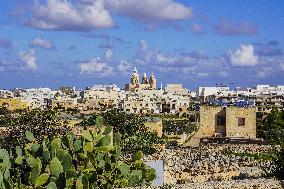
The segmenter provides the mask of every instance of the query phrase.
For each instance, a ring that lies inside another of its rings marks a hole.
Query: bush
[[[166,144],[166,138],[159,138],[156,133],[149,131],[145,126],[145,119],[139,115],[133,114],[128,114],[124,112],[121,112],[117,110],[110,110],[105,112],[101,115],[105,124],[113,127],[113,131],[121,134],[122,141],[121,145],[123,152],[128,153],[133,153],[139,150],[146,154],[151,154],[157,152],[157,146],[161,144]],[[91,122],[90,120],[87,122]]]
[[[274,163],[276,166],[273,171],[275,176],[282,180],[284,179],[284,142],[282,142],[281,146],[280,144],[280,149],[276,150],[274,154],[275,154],[273,158]]]
[[[197,130],[196,124],[195,124],[191,122],[187,119],[163,119],[163,132],[166,134],[175,133],[173,134],[180,135],[184,133],[189,134]]]
[[[259,113],[257,115],[257,137],[260,138],[266,139],[275,144],[279,144],[282,140],[283,142],[284,134],[284,111],[280,111],[276,108],[273,108],[271,112],[267,114]]]
[[[25,112],[18,115],[7,115],[0,118],[0,124],[2,127],[6,127],[7,130],[4,135],[1,139],[0,144],[2,148],[7,148],[14,147],[18,145],[22,146],[22,147],[26,144],[26,140],[24,138],[26,131],[32,132],[35,138],[39,141],[43,140],[45,138],[49,138],[49,139],[53,138],[56,134],[62,134],[62,135],[66,134],[70,131],[62,121],[58,119],[58,113],[55,111],[47,109],[48,110],[42,110],[36,109],[31,111]]]
[[[44,138],[41,142],[36,139],[30,131],[25,132],[25,136],[26,143],[24,147],[17,146],[10,154],[7,152],[11,150],[0,149],[0,188],[66,188],[80,189],[87,188],[107,188],[135,186],[140,185],[144,182],[148,183],[156,178],[155,170],[148,167],[142,162],[143,152],[137,152],[130,161],[122,161],[121,156],[121,150],[119,136],[114,137],[114,145],[111,144],[111,137],[108,133],[112,130],[110,128],[102,129],[97,132],[91,132],[84,129],[83,136],[76,138],[72,132],[64,136],[59,136],[53,139]]]
[[[272,170],[275,176],[281,179],[284,179],[284,111],[280,111],[276,108],[273,108],[271,112],[268,114],[260,114],[260,112],[257,116],[257,137],[262,138],[268,140],[273,144],[280,145],[280,149],[276,148],[273,153],[272,159],[274,162],[275,166],[276,167]]]

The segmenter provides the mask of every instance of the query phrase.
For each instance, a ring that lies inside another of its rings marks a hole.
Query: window
[[[226,125],[226,117],[224,116],[217,116],[217,126]]]
[[[245,118],[238,118],[238,126],[245,126]]]

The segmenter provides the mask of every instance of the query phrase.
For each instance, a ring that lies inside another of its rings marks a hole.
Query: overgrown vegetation
[[[22,146],[22,147],[26,144],[26,140],[24,138],[26,131],[32,132],[34,136],[38,141],[42,141],[45,137],[50,139],[58,134],[65,135],[70,131],[67,127],[65,123],[58,119],[58,114],[56,111],[48,109],[44,110],[34,109],[34,110],[12,115],[10,114],[0,117],[0,126],[5,128],[5,134],[1,137],[0,144],[1,148],[7,148],[14,147],[18,145]]]
[[[273,108],[271,112],[267,114],[258,114],[257,117],[257,137],[262,138],[268,140],[273,144],[281,146],[280,147],[280,149],[276,148],[273,153],[272,159],[274,162],[276,166],[274,170],[273,171],[275,175],[276,176],[281,179],[283,179],[284,177],[284,111],[281,111],[276,108]]]
[[[180,135],[184,133],[186,134],[190,134],[197,130],[196,124],[192,123],[189,119],[163,119],[163,132],[166,134],[171,134]]]
[[[271,113],[266,114],[264,113],[259,113],[257,116],[257,137],[269,140],[271,143],[275,144],[279,144],[284,141],[284,111],[281,111],[276,108],[273,108],[271,112]]]
[[[233,155],[241,157],[251,157],[257,160],[264,160],[273,161],[275,166],[268,170],[264,169],[268,174],[272,174],[280,179],[284,179],[284,111],[281,111],[274,107],[270,113],[257,113],[257,137],[262,138],[270,142],[274,147],[271,152],[267,153],[251,153],[247,152],[243,153],[237,153],[230,151],[223,151],[227,155]]]
[[[119,145],[119,136],[114,137],[114,145],[111,145],[111,137],[109,134],[112,128],[107,128],[98,132],[91,132],[86,129],[80,138],[76,138],[74,134],[70,133],[65,136],[58,136],[51,140],[44,138],[40,143],[29,130],[25,132],[27,143],[22,149],[19,145],[13,150],[0,149],[0,188],[46,188],[50,189],[57,188],[71,188],[75,189],[92,188],[109,188],[135,186],[142,184],[144,182],[150,182],[156,177],[155,170],[148,167],[142,161],[142,152],[136,153],[130,161],[124,163],[121,159],[121,149]]]
[[[121,158],[122,150],[121,145],[123,136],[119,133],[113,134],[111,126],[105,126],[102,117],[92,116],[82,123],[87,129],[87,125],[96,125],[95,131],[84,130],[82,136],[76,136],[66,127],[66,123],[58,119],[58,112],[50,110],[34,110],[32,111],[19,114],[1,116],[0,120],[0,124],[5,130],[4,135],[1,140],[0,159],[0,188],[46,188],[50,189],[57,188],[72,188],[77,189],[100,188],[111,188],[135,186],[150,182],[156,177],[155,170],[150,168],[142,161],[143,153],[141,152],[134,153],[133,158],[125,159]]]
[[[284,178],[284,142],[282,142],[280,146],[280,149],[278,150],[274,153],[275,155],[272,160],[273,160],[276,166],[274,170],[273,171],[276,177],[280,178],[282,181]]]
[[[156,133],[148,130],[145,126],[145,119],[138,115],[132,114],[128,114],[124,112],[121,112],[117,110],[109,110],[102,114],[103,119],[106,125],[112,126],[114,133],[119,132],[122,136],[122,140],[121,147],[125,153],[133,153],[139,150],[146,154],[150,154],[155,153],[160,145],[166,143],[166,137],[159,138]]]

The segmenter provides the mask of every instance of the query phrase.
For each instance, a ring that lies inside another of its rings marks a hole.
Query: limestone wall
[[[163,129],[162,125],[162,121],[158,121],[160,122],[145,122],[145,126],[151,131],[157,132],[157,136],[160,137],[162,137],[163,132],[162,129]]]
[[[214,136],[215,131],[216,132],[215,128],[216,124],[216,117],[217,115],[221,115],[225,116],[225,112],[223,111],[223,107],[202,106],[201,106],[200,111],[200,124],[199,131],[202,137],[209,137]],[[218,131],[222,129],[218,128],[217,128]]]
[[[252,157],[244,157],[231,154],[230,156],[226,151],[240,152],[238,153],[247,152],[261,153],[268,152],[273,148],[271,146],[249,145],[216,145],[212,146],[205,146],[200,148],[188,149],[184,148],[178,149],[167,149],[164,151],[148,156],[144,156],[144,161],[159,160],[164,160],[164,183],[170,185],[192,183],[201,183],[215,181],[225,181],[249,179],[256,179],[265,177],[266,173],[261,169],[268,169],[274,166],[273,162],[266,160],[257,160]]]
[[[201,136],[202,137],[209,137],[214,136],[215,130],[215,128],[216,114],[220,113],[224,114],[223,108],[221,107],[203,106],[201,106],[199,116],[200,114],[200,121],[198,125],[198,130],[193,135],[190,139],[188,143],[185,144],[185,146],[190,146],[195,147],[199,146]]]
[[[252,138],[256,138],[256,109],[254,108],[229,107],[212,106],[200,106],[200,119],[199,128],[197,132],[192,136],[188,143],[184,144],[187,146],[191,146],[198,147],[200,140],[200,138],[205,137],[237,137]],[[225,117],[225,125],[217,125],[217,116]],[[238,126],[238,118],[245,118],[245,126]]]
[[[195,183],[181,184],[166,186],[163,188],[178,189],[283,189],[282,185],[283,185],[284,182],[271,178],[261,178],[257,179],[248,179],[240,180],[220,181],[213,181],[201,183]],[[140,187],[136,187],[135,189],[162,189],[162,187],[144,186]]]
[[[252,138],[256,138],[256,112],[255,108],[249,108],[231,107],[227,107],[226,110],[226,136],[229,137],[239,137]],[[238,126],[238,118],[244,118],[245,120],[245,125],[243,126]]]

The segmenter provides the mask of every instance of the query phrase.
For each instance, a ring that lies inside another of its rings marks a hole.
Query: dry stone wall
[[[251,157],[243,157],[232,155],[224,154],[224,152],[229,150],[237,153],[251,152],[249,153],[258,152],[265,153],[269,152],[272,148],[271,146],[245,145],[219,145],[217,146],[206,146],[199,148],[167,149],[163,152],[160,152],[151,156],[145,156],[144,158],[146,161],[159,159],[164,161],[164,183],[170,185],[182,184],[197,183],[214,182],[238,180],[263,178],[266,173],[261,169],[264,167],[272,167],[273,165],[271,161],[255,160]]]
[[[172,186],[168,185],[168,186],[161,187],[157,187],[145,186],[137,188],[138,189],[189,189],[281,189],[284,187],[284,183],[278,180],[272,178],[268,179],[262,178],[258,178],[260,179],[247,179],[241,180],[221,181],[212,181],[201,183],[194,183],[180,184]]]

